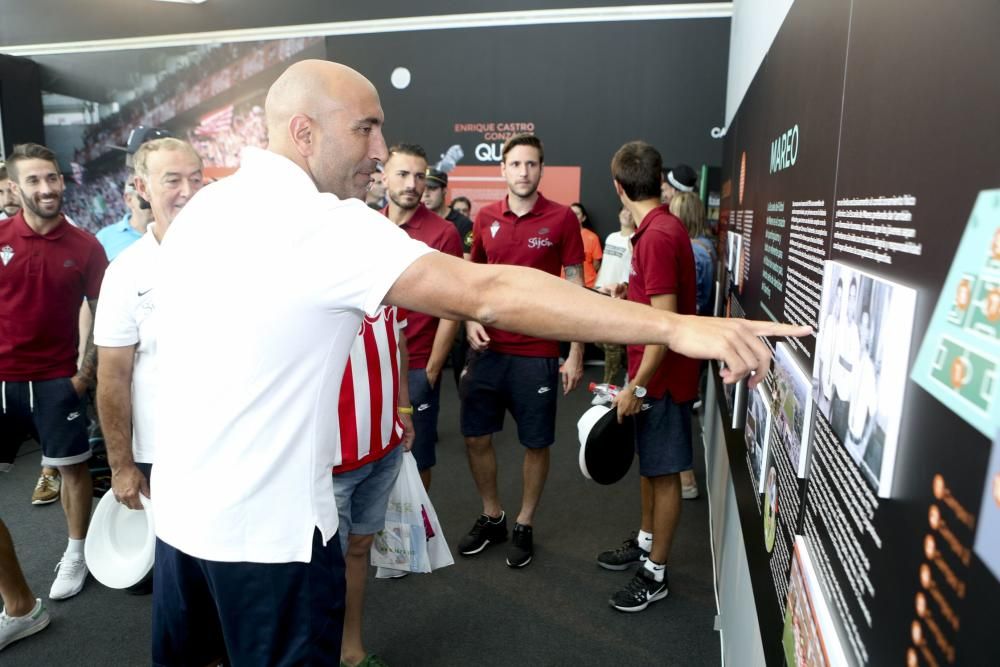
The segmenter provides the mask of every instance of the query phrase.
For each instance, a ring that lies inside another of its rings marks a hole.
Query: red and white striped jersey
[[[401,442],[404,430],[397,413],[400,377],[399,339],[401,330],[406,326],[406,319],[401,319],[395,307],[383,305],[374,317],[365,317],[352,347],[341,385],[338,413],[338,425],[341,443],[341,463],[332,470],[335,474],[355,469],[381,458]]]

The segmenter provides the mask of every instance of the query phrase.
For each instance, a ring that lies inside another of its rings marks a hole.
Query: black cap
[[[129,135],[127,141],[126,146],[109,146],[112,148],[126,152],[129,156],[134,155],[142,144],[156,139],[168,137],[173,137],[172,133],[166,129],[139,125],[132,130]]]
[[[689,165],[681,164],[671,169],[667,174],[667,180],[670,185],[681,192],[692,192],[697,182],[697,174]]]
[[[446,188],[448,185],[448,177],[447,173],[438,169],[429,166],[426,171],[426,178],[427,184],[433,187],[439,187]]]

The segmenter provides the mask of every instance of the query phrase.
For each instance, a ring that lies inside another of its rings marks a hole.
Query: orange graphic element
[[[203,174],[207,182],[210,181],[219,180],[232,174],[237,170],[237,167],[211,166],[204,167]]]
[[[926,535],[924,542],[924,553],[928,560],[933,560],[937,554],[936,543],[934,537],[930,535]]]
[[[930,566],[925,563],[920,566],[919,574],[920,582],[923,588],[927,589],[930,588],[933,582]]]
[[[918,592],[915,597],[915,607],[918,617],[922,618],[926,615],[927,611],[927,602],[926,598],[924,594]]]
[[[963,278],[959,284],[956,296],[956,305],[959,310],[966,310],[971,302],[971,284],[968,278]]]
[[[957,357],[952,361],[951,368],[951,375],[950,377],[952,386],[957,389],[966,384],[969,370],[967,362],[962,357]]]
[[[946,492],[946,486],[944,478],[941,474],[936,474],[933,479],[932,484],[933,495],[939,500],[943,498]]]
[[[1000,228],[998,228],[995,233],[993,238],[992,249],[993,259],[1000,260]]]
[[[1000,317],[1000,288],[993,288],[987,296],[985,312],[987,319],[992,322],[996,322]]]
[[[745,150],[741,156],[739,183],[738,192],[738,201],[741,206],[743,202],[746,177],[746,164],[747,158]]]
[[[933,530],[937,530],[939,526],[941,521],[941,517],[939,508],[935,505],[931,505],[929,509],[928,516],[929,524]]]
[[[1000,473],[997,473],[993,479],[993,485],[992,487],[994,500],[997,506],[1000,507]]]
[[[499,165],[481,166],[465,166],[459,165],[449,175],[449,193],[452,198],[464,196],[470,199],[472,205],[470,215],[474,219],[476,214],[481,207],[504,198],[507,193],[506,183],[501,174]],[[580,200],[580,186],[581,168],[572,166],[545,166],[539,188],[546,198],[567,206]]]
[[[911,637],[914,644],[918,646],[923,642],[923,633],[921,625],[918,621],[913,621],[911,625]]]

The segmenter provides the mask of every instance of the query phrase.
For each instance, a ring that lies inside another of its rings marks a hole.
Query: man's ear
[[[288,125],[289,135],[292,142],[301,156],[306,157],[313,155],[315,142],[313,121],[310,117],[304,114],[295,114],[289,120]]]
[[[141,198],[147,202],[149,202],[150,198],[147,184],[144,178],[137,175],[134,178],[134,185],[137,193]]]

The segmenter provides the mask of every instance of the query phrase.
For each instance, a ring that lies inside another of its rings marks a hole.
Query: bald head
[[[269,150],[290,159],[307,172],[321,191],[333,193],[342,198],[354,197],[363,198],[376,164],[386,159],[386,147],[381,131],[383,116],[376,88],[368,79],[353,69],[341,64],[319,60],[304,60],[293,64],[271,86],[264,104],[269,137]]]

